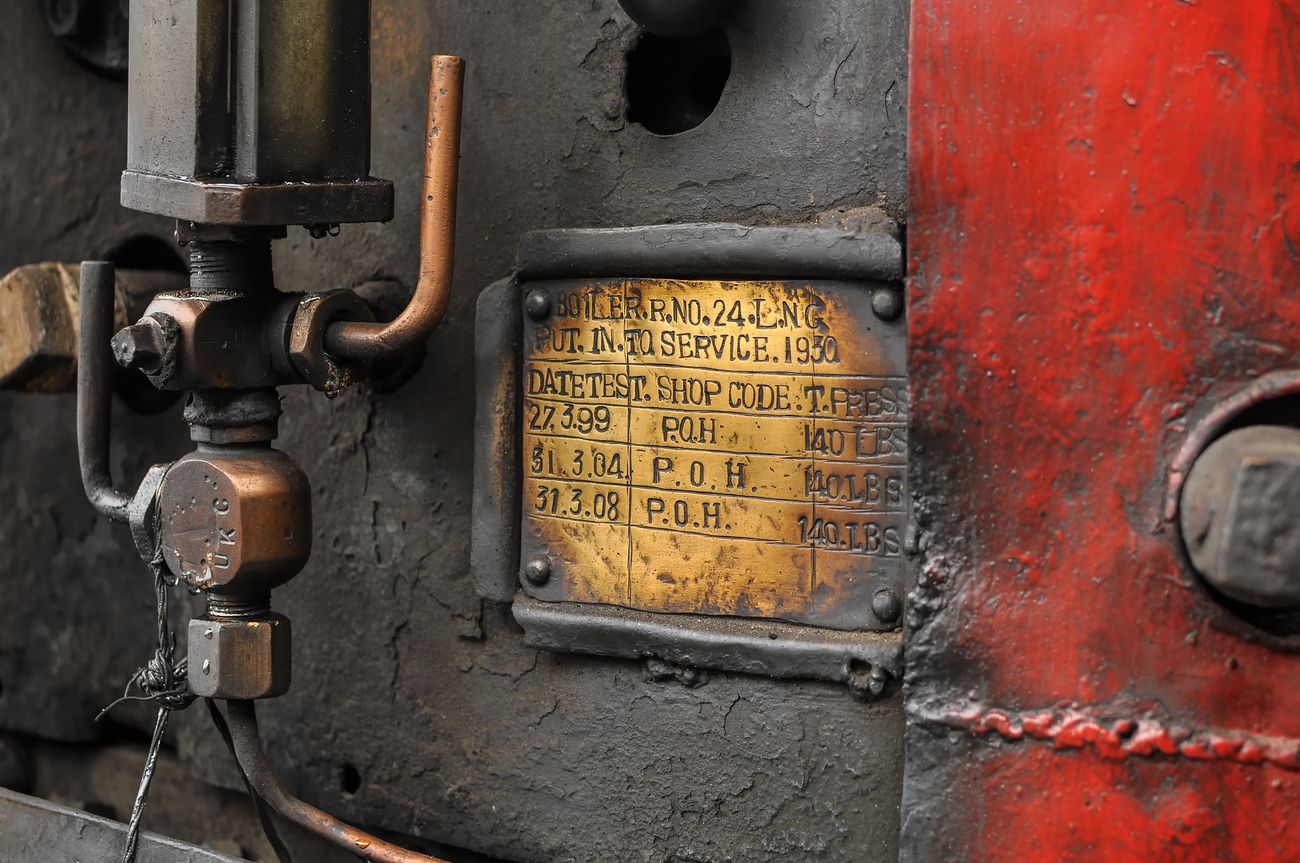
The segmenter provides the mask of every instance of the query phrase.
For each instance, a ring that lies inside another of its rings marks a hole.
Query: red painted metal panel
[[[913,482],[923,534],[920,572],[910,611],[904,854],[914,860],[1300,860],[1300,656],[1252,639],[1190,577],[1164,503],[1170,468],[1195,419],[1221,396],[1272,370],[1300,366],[1300,31],[1297,0],[913,0],[910,117],[910,372],[914,397]]]

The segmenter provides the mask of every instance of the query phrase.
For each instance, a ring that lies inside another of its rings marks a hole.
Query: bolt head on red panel
[[[1252,426],[1231,432],[1211,444],[1196,460],[1182,490],[1180,521],[1184,540],[1194,568],[1212,587],[1232,599],[1267,608],[1300,608],[1300,429],[1280,426]]]

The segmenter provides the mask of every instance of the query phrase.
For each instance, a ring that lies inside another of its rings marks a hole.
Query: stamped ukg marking
[[[522,418],[524,559],[544,555],[562,575],[528,591],[540,598],[611,604],[646,610],[782,618],[848,628],[870,623],[869,591],[881,577],[900,573],[906,508],[907,395],[901,322],[885,325],[870,313],[870,291],[858,285],[819,283],[632,280],[551,283],[552,314],[540,322],[525,317]]]

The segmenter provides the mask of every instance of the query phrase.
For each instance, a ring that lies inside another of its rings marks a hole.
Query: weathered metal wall
[[[1295,860],[1300,853],[1300,698],[1293,684],[1297,657],[1238,623],[1190,576],[1166,503],[1168,473],[1195,417],[1223,394],[1273,369],[1295,367],[1300,338],[1297,172],[1300,168],[1300,6],[1293,2],[1160,3],[917,0],[912,44],[910,360],[915,414],[912,487],[925,522],[926,542],[908,646],[908,735],[903,828],[904,860]]]
[[[706,220],[758,223],[842,219],[874,206],[900,219],[905,209],[904,166],[906,3],[751,0],[729,26],[733,70],[718,108],[700,127],[679,136],[660,138],[624,121],[624,57],[637,32],[612,0],[544,3],[374,0],[374,174],[397,181],[397,216],[390,225],[346,227],[339,238],[315,241],[297,229],[275,249],[277,277],[284,288],[317,290],[386,277],[415,283],[417,194],[428,54],[463,53],[468,63],[455,301],[420,373],[395,393],[359,387],[332,403],[305,391],[286,392],[281,442],[313,479],[317,531],[312,563],[277,599],[295,627],[294,688],[263,711],[271,756],[290,788],[350,819],[519,860],[883,860],[896,857],[902,716],[898,696],[866,705],[838,687],[716,674],[697,689],[655,680],[637,663],[553,655],[524,648],[505,607],[479,602],[467,578],[471,466],[473,301],[478,290],[510,270],[516,238],[526,229]],[[0,395],[0,541],[0,728],[62,740],[94,738],[91,718],[148,653],[151,606],[149,583],[123,532],[96,518],[82,497],[74,458],[73,398]],[[166,238],[170,226],[119,209],[117,185],[125,154],[125,87],[82,71],[48,36],[35,3],[12,4],[0,41],[0,266],[103,255],[114,242],[143,231]],[[178,411],[146,419],[117,406],[120,476],[136,478],[150,461],[177,457],[188,448]],[[198,710],[178,722],[179,753],[196,775],[231,784],[227,757]],[[146,713],[128,706],[119,721],[143,730]]]

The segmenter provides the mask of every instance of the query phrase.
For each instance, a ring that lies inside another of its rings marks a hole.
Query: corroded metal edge
[[[807,678],[849,683],[868,670],[880,668],[896,679],[902,671],[902,632],[844,632],[769,620],[655,613],[608,606],[533,600],[521,592],[516,595],[512,608],[515,619],[524,629],[524,642],[530,646],[626,658],[659,658],[682,666],[715,669],[786,678]]]
[[[895,235],[884,231],[866,232],[815,226],[752,226],[696,223],[603,229],[560,229],[529,232],[521,238],[516,262],[520,281],[557,278],[632,277],[694,277],[717,276],[775,279],[828,279],[900,281],[904,274],[903,247]]]
[[[479,596],[499,602],[510,602],[518,582],[520,535],[519,495],[521,490],[518,415],[518,376],[521,329],[518,286],[512,278],[489,285],[478,297],[475,326],[475,397],[473,513],[471,528],[471,576]]]
[[[392,220],[394,189],[392,181],[383,179],[333,180],[307,182],[261,183],[214,182],[168,177],[133,171],[123,171],[120,200],[122,207],[202,224],[241,225],[291,225],[315,223],[354,223]]]
[[[117,860],[126,840],[127,825],[48,801],[0,788],[0,860]],[[142,832],[137,859],[138,863],[241,863],[241,859],[194,846],[153,833]]]

